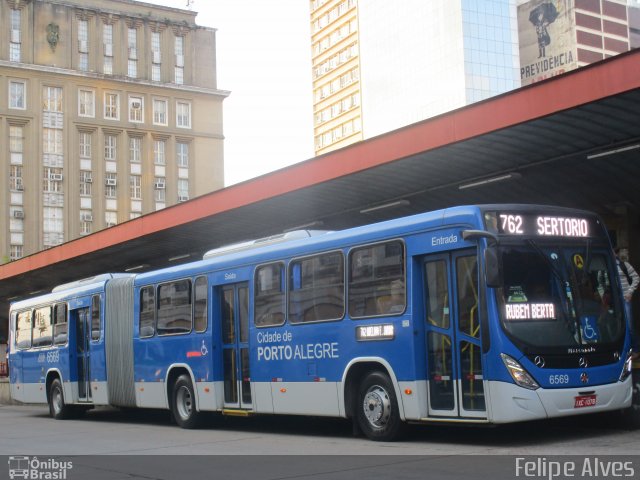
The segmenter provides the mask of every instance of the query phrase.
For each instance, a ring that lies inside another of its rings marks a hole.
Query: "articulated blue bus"
[[[346,417],[372,440],[393,440],[407,423],[436,422],[495,424],[626,409],[632,399],[630,341],[614,259],[606,229],[598,216],[581,210],[513,204],[456,207],[336,232],[295,232],[209,251],[201,261],[136,275],[108,274],[56,287],[51,293],[12,304],[10,312],[10,385],[15,401],[48,404],[53,418],[65,418],[99,405],[169,409],[180,427],[195,428],[206,411],[230,415],[281,414]]]

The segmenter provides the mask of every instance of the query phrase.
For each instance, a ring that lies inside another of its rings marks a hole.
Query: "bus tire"
[[[368,374],[361,382],[358,391],[356,410],[356,418],[361,431],[370,439],[376,441],[394,441],[401,435],[404,425],[400,417],[397,399],[393,385],[388,375],[377,370]]]
[[[72,407],[65,404],[63,387],[61,381],[57,378],[55,378],[50,385],[49,394],[49,411],[51,417],[57,420],[67,419],[72,416]]]
[[[632,405],[622,411],[622,421],[625,428],[631,430],[640,429],[640,371],[634,369],[632,380]]]
[[[196,410],[195,393],[190,377],[185,374],[181,374],[176,381],[172,393],[172,401],[171,408],[174,419],[180,428],[191,429],[199,427],[201,423],[202,415]]]

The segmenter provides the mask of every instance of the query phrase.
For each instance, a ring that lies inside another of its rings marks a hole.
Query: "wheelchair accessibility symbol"
[[[595,342],[599,341],[599,332],[597,328],[595,316],[585,316],[580,318],[581,326],[581,332],[583,340],[590,342]]]

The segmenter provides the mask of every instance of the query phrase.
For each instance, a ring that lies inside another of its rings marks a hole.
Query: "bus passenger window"
[[[338,320],[344,316],[344,258],[342,252],[334,252],[291,262],[290,267],[289,309],[288,314],[291,323],[297,323]]]
[[[397,315],[403,313],[406,307],[405,272],[404,249],[400,240],[356,249],[349,254],[349,315],[353,318],[359,318],[389,315]]]
[[[64,345],[67,341],[67,308],[66,304],[57,304],[54,308],[54,328],[53,332],[54,336],[54,343],[57,345]]]
[[[91,340],[99,340],[101,335],[100,328],[101,321],[100,320],[100,296],[95,294],[92,298],[91,317]]]
[[[255,313],[254,320],[256,326],[269,326],[282,325],[285,320],[285,299],[284,276],[283,274],[284,266],[280,263],[261,266],[257,268],[255,276],[255,299],[254,303]]]
[[[165,335],[189,333],[192,329],[191,288],[191,280],[181,280],[158,286],[158,302],[157,329],[158,335]]]
[[[16,345],[18,349],[27,349],[31,347],[32,343],[32,327],[31,323],[32,319],[32,311],[28,310],[19,313],[17,317],[15,339]]]
[[[53,331],[51,317],[51,307],[47,306],[35,310],[35,313],[33,329],[33,345],[34,347],[51,345],[53,337],[52,334]]]
[[[207,328],[207,296],[208,292],[207,279],[206,277],[199,277],[195,279],[194,290],[194,327],[196,332],[204,332]]]
[[[140,338],[152,337],[155,333],[155,290],[153,286],[147,286],[149,287],[144,287],[140,290],[139,321],[139,332]]]

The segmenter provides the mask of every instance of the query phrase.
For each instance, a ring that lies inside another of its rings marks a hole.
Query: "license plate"
[[[579,396],[575,397],[574,409],[575,408],[591,407],[596,405],[596,395],[585,395],[583,396]]]

